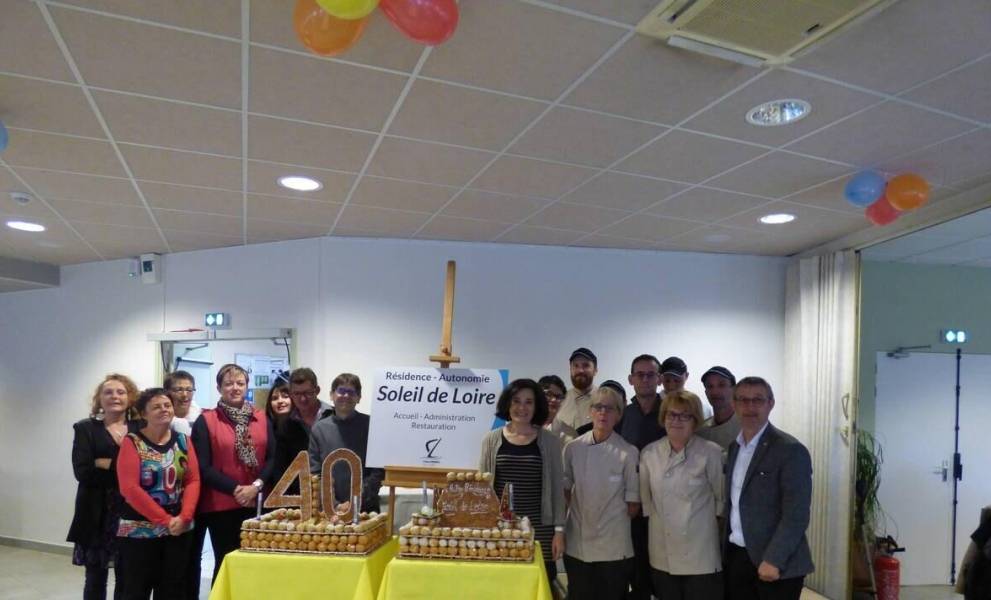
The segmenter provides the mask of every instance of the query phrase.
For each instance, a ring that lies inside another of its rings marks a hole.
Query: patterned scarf
[[[253,468],[258,467],[257,454],[252,442],[248,425],[253,414],[253,407],[247,403],[238,408],[233,407],[221,401],[217,406],[235,426],[235,448],[238,459],[246,466]]]

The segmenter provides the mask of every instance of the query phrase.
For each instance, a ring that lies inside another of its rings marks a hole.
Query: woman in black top
[[[265,411],[274,428],[276,443],[275,463],[272,473],[272,485],[279,480],[289,465],[299,452],[307,450],[309,443],[309,433],[302,421],[290,417],[293,405],[289,391],[289,372],[282,372],[277,377],[269,393]],[[286,493],[291,494],[298,494],[298,484],[294,481]]]
[[[119,494],[115,463],[121,440],[130,432],[137,431],[139,421],[133,420],[133,406],[139,391],[130,378],[117,373],[108,375],[97,387],[91,401],[90,417],[75,423],[72,456],[73,471],[78,483],[74,514],[67,540],[74,543],[72,563],[85,567],[84,600],[102,600],[106,598],[108,567],[117,561],[116,537],[121,499]]]

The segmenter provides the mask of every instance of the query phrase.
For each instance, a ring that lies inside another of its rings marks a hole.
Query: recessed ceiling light
[[[798,99],[781,99],[763,103],[749,110],[745,116],[748,123],[759,126],[774,126],[787,124],[795,122],[807,116],[811,110],[811,105],[806,101]]]
[[[278,184],[283,187],[296,191],[316,191],[323,187],[321,182],[310,177],[294,175],[295,176],[283,176],[278,179]]]
[[[777,213],[773,214],[770,214],[763,216],[758,220],[765,224],[781,224],[788,223],[796,219],[795,215],[786,213]]]
[[[13,229],[29,232],[42,232],[47,229],[41,224],[22,221],[12,220],[5,222],[7,226]]]

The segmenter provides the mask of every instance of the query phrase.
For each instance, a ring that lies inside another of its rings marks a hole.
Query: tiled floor
[[[954,594],[952,586],[940,586],[920,586],[902,587],[900,594],[900,600],[960,600],[964,597],[959,594]]]

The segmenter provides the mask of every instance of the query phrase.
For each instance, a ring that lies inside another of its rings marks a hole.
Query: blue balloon
[[[878,173],[874,171],[863,171],[852,177],[845,187],[844,194],[846,199],[855,206],[861,208],[865,208],[869,206],[879,199],[884,192],[886,183],[884,178]]]
[[[9,139],[7,130],[1,120],[0,123],[0,152],[3,152],[7,148]]]

